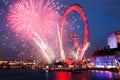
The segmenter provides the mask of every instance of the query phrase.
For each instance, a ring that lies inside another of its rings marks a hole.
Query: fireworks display
[[[63,4],[61,5],[57,2],[53,0],[16,0],[16,1],[9,3],[11,2],[7,2],[7,4],[10,4],[7,12],[6,21],[7,25],[6,26],[12,31],[9,33],[14,33],[11,35],[15,35],[16,36],[12,39],[11,44],[13,45],[17,43],[19,45],[13,46],[13,50],[15,50],[16,49],[18,53],[18,57],[17,59],[21,58],[25,58],[26,59],[30,57],[30,59],[39,60],[44,61],[44,59],[47,63],[51,63],[58,59],[60,59],[62,58],[64,62],[68,64],[72,64],[74,59],[76,59],[77,61],[81,61],[77,59],[79,58],[82,58],[88,46],[89,45],[85,44],[84,47],[78,46],[81,44],[80,39],[83,40],[82,38],[78,39],[75,40],[79,43],[77,43],[78,49],[75,49],[76,47],[72,38],[68,37],[68,34],[71,33],[75,33],[75,30],[78,30],[77,32],[78,33],[78,31],[80,32],[84,29],[80,29],[81,26],[77,26],[80,24],[76,24],[77,20],[76,15],[72,13],[74,13],[74,11],[69,10],[70,14],[67,16],[62,16],[63,13],[68,6],[63,6]],[[62,30],[61,27],[60,19],[64,17],[69,17],[65,19],[67,20],[62,21],[62,26],[64,25],[65,28],[61,31],[59,31],[59,27]],[[80,14],[84,16],[84,13],[82,13]],[[83,19],[87,20],[85,16]],[[14,39],[16,39],[15,43],[14,40]],[[59,25],[60,23],[60,26],[56,26]],[[76,35],[80,36],[79,35],[79,34]],[[86,38],[85,42],[87,40]],[[6,45],[6,44],[7,43],[3,44]],[[61,12],[58,11],[60,10]],[[64,24],[65,22],[65,26]],[[61,35],[62,33],[62,37]],[[67,38],[66,36],[67,34]]]
[[[37,32],[41,37],[46,37],[51,35],[49,34],[53,34],[52,33],[54,29],[54,28],[58,22],[58,13],[56,5],[55,5],[53,0],[45,0],[47,1],[41,0],[18,0],[18,1],[12,4],[9,9],[7,18],[8,22],[9,25],[11,29],[22,37],[26,38],[30,37],[33,37],[34,36],[33,31]],[[29,38],[31,39],[33,38]]]
[[[74,59],[79,62],[82,57],[84,56],[88,57],[93,54],[93,53],[96,49],[97,48],[101,48],[101,46],[108,46],[106,40],[106,35],[112,32],[117,31],[120,29],[119,24],[120,26],[120,16],[118,16],[120,13],[120,9],[119,0],[111,1],[101,0],[97,1],[77,0],[0,0],[0,59],[3,60],[34,60],[45,61],[51,63],[51,62],[62,58],[63,61],[70,64],[73,59]],[[89,18],[83,17],[84,18],[81,17],[86,15],[85,14],[82,10],[80,10],[80,14],[74,7],[75,10],[69,10],[66,19],[62,22],[65,22],[61,24],[64,26],[61,32],[57,29],[57,24],[59,25],[58,27],[60,27],[60,21],[64,12],[68,12],[66,10],[71,4],[75,4],[76,3],[82,5],[82,6],[86,13],[88,17]],[[83,35],[89,36],[90,35],[89,41],[91,46],[85,53],[85,51],[89,45],[88,40],[84,38],[86,37]],[[86,22],[87,18],[89,21],[89,31],[90,29],[89,35],[87,35],[88,28],[83,26],[86,26],[87,20]],[[73,34],[79,36],[75,38],[75,36],[69,34]],[[93,5],[96,4],[98,5]],[[112,6],[110,5],[113,4]]]
[[[51,63],[51,60],[55,58],[52,57],[51,59],[50,55],[53,55],[52,50],[53,49],[49,48],[48,47],[49,42],[44,43],[44,41],[46,41],[55,35],[53,35],[56,25],[57,23],[58,25],[58,16],[59,16],[56,5],[55,5],[53,0],[45,0],[47,1],[41,0],[18,0],[18,1],[14,3],[10,6],[9,11],[7,16],[7,20],[9,25],[13,32],[14,31],[16,33],[22,38],[28,39],[32,39],[37,46],[41,49],[41,55],[43,52],[43,56],[46,58],[47,62]],[[37,33],[37,37],[36,35]]]

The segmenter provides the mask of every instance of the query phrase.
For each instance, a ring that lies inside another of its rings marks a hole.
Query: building
[[[108,35],[108,45],[110,48],[111,49],[116,48],[120,48],[120,31],[116,31],[118,32],[114,32]]]
[[[97,50],[93,53],[92,58],[93,63],[94,67],[99,68],[115,68],[117,64],[120,65],[120,50],[116,48],[117,49],[105,49]]]
[[[108,47],[107,48],[105,47],[102,49],[96,49],[96,50],[91,57],[92,57],[93,64],[95,68],[116,68],[118,65],[120,68],[120,32],[118,31],[119,32],[114,32],[108,35]]]

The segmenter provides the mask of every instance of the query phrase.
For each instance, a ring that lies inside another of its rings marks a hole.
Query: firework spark
[[[41,52],[39,53],[43,54],[43,55],[50,64],[51,62],[54,58],[53,50],[49,47],[48,48],[48,44],[49,42],[44,41],[47,40],[52,39],[50,38],[54,37],[54,31],[56,28],[56,24],[58,24],[58,19],[59,15],[58,12],[58,8],[55,3],[54,0],[18,0],[10,6],[9,9],[7,16],[7,19],[8,25],[11,29],[13,32],[17,33],[20,37],[21,38],[32,40],[37,46],[38,47],[41,49]],[[47,43],[44,43],[45,42]]]
[[[56,59],[55,58],[55,57],[52,50],[50,48],[41,38],[35,31],[34,33],[36,37],[36,39],[34,36],[33,40],[41,50],[41,51],[43,55],[44,57],[45,55],[46,60],[48,63],[52,63],[52,60]]]
[[[85,52],[89,46],[90,45],[88,41],[87,43],[82,49],[78,48],[77,51],[76,57],[75,55],[76,60],[77,64],[81,59],[82,61],[83,56]],[[80,53],[82,54],[79,54]]]
[[[49,37],[47,36],[52,35],[52,31],[54,30],[54,27],[56,27],[58,17],[58,13],[56,5],[55,5],[53,0],[44,0],[46,1],[42,0],[18,0],[18,1],[12,4],[9,9],[7,16],[7,20],[9,25],[11,29],[22,37],[26,38],[26,36],[30,38],[31,40],[34,35],[34,32],[33,31],[37,32],[41,37]]]
[[[62,46],[62,41],[60,40],[62,40],[60,36],[59,26],[57,25],[58,37],[59,42],[60,50],[61,57],[64,61],[65,62],[68,64],[72,64],[74,62],[65,58],[65,53]]]

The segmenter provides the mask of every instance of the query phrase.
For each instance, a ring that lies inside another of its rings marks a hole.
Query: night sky
[[[102,47],[107,46],[107,37],[109,33],[116,31],[120,31],[120,0],[55,0],[61,8],[59,11],[59,14],[62,15],[63,11],[70,5],[74,3],[80,4],[83,8],[87,15],[88,22],[89,28],[89,39],[90,45],[88,49],[85,54],[87,57],[91,55],[96,49],[97,48],[104,48]],[[10,30],[7,26],[6,16],[8,11],[9,6],[14,2],[18,0],[0,0],[0,59],[16,59],[18,55],[21,51],[31,52],[31,46],[28,42],[23,39],[19,39],[19,37],[14,35],[16,34]],[[68,22],[72,24],[72,25],[81,26],[81,22],[80,19],[76,18],[79,17],[79,18],[81,17],[77,14],[75,13],[71,14],[73,15],[75,19],[73,21],[73,25],[71,21],[73,19],[68,16]],[[82,36],[83,28],[81,28],[81,30],[76,30],[76,33],[78,33],[80,32]],[[25,55],[29,56],[31,55],[27,54]]]

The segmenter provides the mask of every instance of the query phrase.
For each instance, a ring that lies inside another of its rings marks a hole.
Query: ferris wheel
[[[77,53],[75,55],[75,59],[74,59],[77,64],[79,62],[80,62],[84,54],[86,49],[87,49],[88,45],[88,22],[87,17],[82,7],[78,4],[73,4],[69,6],[64,12],[61,18],[60,24],[59,27],[59,38],[60,50],[60,54],[63,61],[68,64],[72,64],[74,61],[72,60],[70,60],[65,57],[65,53],[63,48],[62,39],[64,26],[67,15],[74,10],[78,12],[80,15],[82,19],[84,27],[84,35],[82,43],[82,47],[81,48],[77,42],[77,40],[78,39],[74,38],[74,44],[78,46],[75,46],[77,50]]]

